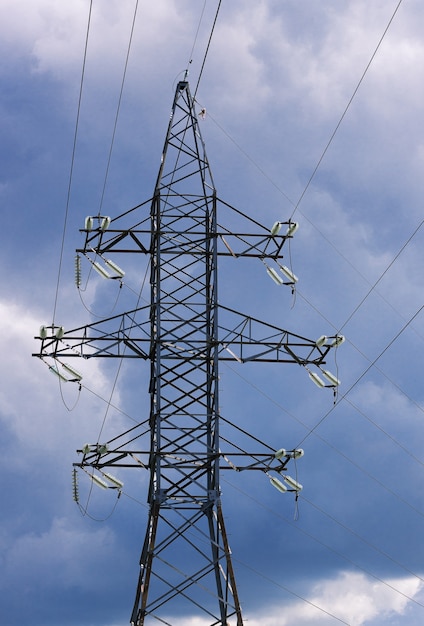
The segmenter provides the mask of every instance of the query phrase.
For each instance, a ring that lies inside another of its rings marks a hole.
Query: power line
[[[377,280],[371,287],[367,293],[341,326],[339,332],[346,326],[369,296],[375,289],[378,284],[383,278],[398,258],[415,236],[421,228],[424,223],[424,219],[417,227],[397,253],[389,264],[385,269]]]
[[[227,480],[222,482],[224,482],[269,512],[294,528],[299,532],[306,536],[355,567],[386,586],[395,592],[424,609],[424,604],[398,589],[380,577],[374,574],[366,568],[360,565],[342,553],[315,536],[315,535],[289,520],[279,513],[248,493],[236,486],[231,482]],[[352,531],[350,531],[360,539],[400,567],[404,569],[418,580],[424,580],[418,576],[377,548]],[[251,566],[249,566],[238,559],[233,559],[240,563],[255,571]],[[330,515],[327,516],[342,527],[344,526]],[[302,600],[309,602],[305,598],[301,597]],[[307,500],[304,500],[309,504],[314,505]],[[268,579],[278,585],[278,584],[270,578]],[[330,616],[339,619],[331,613]],[[344,530],[351,530],[345,527]],[[317,506],[316,509],[322,511]],[[292,592],[286,589],[291,594]],[[327,515],[323,510],[322,512]]]
[[[291,216],[292,219],[297,209],[301,203],[320,166],[344,119],[361,85],[378,51],[389,29],[403,0],[399,0],[397,5],[370,59],[343,112],[321,155],[296,204]]]
[[[419,411],[424,412],[424,408],[413,398],[395,381],[391,378],[376,364],[374,364],[374,368],[396,389],[410,402],[415,405]],[[309,300],[306,297],[298,288],[296,291],[297,295],[301,298],[317,313],[333,328],[334,332],[337,332],[337,327]],[[347,342],[356,350],[358,354],[370,363],[371,359],[355,344],[348,337]],[[405,317],[384,298],[383,299],[386,304],[390,306],[394,312],[396,312],[403,321],[407,321]],[[412,325],[411,328],[418,336],[422,340],[424,339]],[[376,291],[380,297],[382,297],[380,293]],[[371,421],[370,418],[366,418]]]
[[[207,0],[204,0],[204,2],[199,20],[193,43],[191,51],[189,56],[189,60],[187,64],[187,72],[189,66],[192,62],[194,50],[196,45],[200,29],[204,14],[207,2]]]
[[[284,590],[290,595],[297,598],[321,612],[348,626],[350,626],[350,624],[344,621],[322,607],[301,595],[279,582],[272,578],[238,558],[233,558],[233,560],[252,572],[257,576],[263,578],[277,587]],[[126,491],[121,494],[146,509],[148,508],[145,503],[131,496]],[[223,481],[256,502],[261,506],[266,507],[260,502],[254,499],[251,495],[244,492],[236,487],[231,482]],[[282,517],[273,510],[269,509],[275,515]],[[206,545],[206,540],[202,542]],[[320,542],[317,538],[316,542]]]
[[[305,428],[309,432],[296,447],[300,447],[305,440],[312,434],[354,467],[378,485],[421,517],[424,517],[424,512],[417,508],[397,493],[374,476],[357,462],[351,458],[339,448],[330,442],[317,432],[317,425],[311,430],[306,423],[289,411],[278,402],[266,393],[259,387],[247,379],[234,369],[230,368],[233,372],[253,388],[264,397],[276,406],[292,419]],[[326,417],[335,410],[335,406],[324,416]],[[414,455],[409,452],[410,457]],[[336,406],[338,407],[340,403],[339,401]]]
[[[128,45],[123,74],[116,112],[113,129],[111,141],[105,174],[99,209],[99,215],[101,214],[106,186],[108,177],[115,137],[121,104],[125,82],[129,59],[132,43],[138,7],[138,0],[136,0],[132,22],[129,41]]]
[[[270,511],[275,515],[283,519],[299,531],[305,534],[318,543],[371,576],[390,588],[394,591],[401,594],[408,599],[420,606],[424,606],[412,597],[405,594],[395,587],[383,579],[374,575],[367,569],[359,565],[312,534],[287,520],[279,513],[268,507],[262,502],[254,498],[229,481],[225,482],[251,499],[264,508]],[[324,510],[305,498],[302,499],[325,515],[345,530],[355,536],[367,545],[412,575],[416,578],[421,580],[421,577],[372,543]],[[146,505],[126,493],[125,494],[131,499],[146,507]],[[229,423],[249,436],[252,436],[242,429],[229,422]],[[291,595],[298,595],[289,589],[284,587]],[[270,581],[277,585],[281,584],[268,577]],[[245,566],[246,564],[237,558],[236,561]],[[297,596],[304,601],[309,602],[305,597]],[[262,574],[255,570],[258,575],[262,576]],[[318,610],[323,609],[317,605]],[[248,564],[248,568],[254,570]]]
[[[278,582],[258,570],[239,558],[233,556],[233,560],[263,579],[273,584],[277,587],[285,591],[292,596],[295,597],[324,614],[347,626],[352,626],[349,623],[338,617],[329,611],[320,606],[316,603],[295,592],[284,585],[280,582]]]
[[[418,509],[386,485],[379,480],[357,462],[352,459],[345,453],[341,451],[338,447],[331,443],[317,432],[313,431],[314,436],[316,437],[345,460],[385,490],[420,516],[424,518],[424,513]],[[289,417],[308,430],[307,425],[278,402],[266,393],[259,387],[247,379],[226,363],[227,367],[242,380],[285,413]],[[379,426],[364,413],[352,402],[348,399],[344,398],[354,409],[390,439],[415,461],[422,466],[424,463],[414,455],[405,447]],[[250,433],[225,417],[225,415],[221,415],[222,422],[229,425],[238,431],[266,448],[270,450],[275,450],[275,447],[269,446],[266,442]],[[114,404],[110,406],[135,423],[140,422]],[[104,398],[85,385],[81,385],[85,389],[104,402],[109,405],[111,401]]]
[[[344,111],[327,143],[325,148],[304,189],[296,205],[285,193],[266,173],[241,147],[209,113],[209,116],[220,129],[234,144],[255,166],[271,183],[294,207],[291,217],[295,214],[323,159],[354,99],[389,29],[403,0],[400,0],[397,5],[365,69],[353,93],[346,106]],[[424,222],[421,222],[414,232],[402,247],[391,262],[386,268],[379,278],[371,287],[367,294],[354,310],[339,330],[343,329],[373,291],[399,256],[419,230]],[[312,224],[335,250],[366,280],[362,275],[352,264],[325,236],[309,219],[305,216],[308,221]],[[387,304],[394,308],[390,303]],[[387,302],[385,298],[382,299]]]
[[[55,322],[59,288],[60,283],[63,258],[69,208],[73,175],[75,157],[77,140],[80,114],[83,88],[85,70],[91,19],[92,7],[92,0],[90,0],[88,19],[86,33],[82,70],[81,74],[79,94],[73,144],[69,177],[65,213],[61,244],[56,287],[52,320],[52,326]]]
[[[253,160],[218,123],[216,120],[212,120],[236,146],[283,195],[294,207],[291,216],[292,219],[298,209],[323,160],[353,101],[388,31],[402,3],[402,0],[399,1],[371,56],[340,118],[325,147],[300,196],[295,204],[280,188]],[[210,43],[221,3],[220,1],[215,18],[204,59],[201,71],[196,88],[195,95],[196,96],[197,91]]]
[[[302,496],[302,501],[307,503],[310,506],[314,508],[343,529],[348,532],[368,546],[386,558],[409,574],[420,581],[424,582],[424,578],[408,568],[397,560],[395,559],[386,552],[367,540],[361,535],[326,511],[313,502]],[[421,603],[420,606],[424,607]]]
[[[215,28],[219,13],[221,5],[222,0],[219,0],[218,6],[215,15],[214,21],[211,30],[208,42],[206,49],[201,67],[198,78],[193,98],[195,101],[200,82],[203,72],[212,38]]]
[[[363,417],[377,429],[381,432],[397,446],[404,452],[420,465],[424,468],[424,462],[416,456],[407,448],[403,445],[395,438],[383,428],[379,425],[373,420],[363,411],[355,404],[349,399],[345,395],[344,401],[351,405],[352,408]]]
[[[321,236],[333,249],[358,275],[363,280],[371,287],[365,298],[361,301],[348,319],[346,320],[341,328],[343,328],[351,318],[362,305],[366,298],[374,291],[378,294],[381,299],[402,319],[406,319],[386,297],[375,288],[390,268],[420,229],[423,223],[422,221],[413,233],[399,251],[391,262],[373,285],[361,272],[342,251],[337,248],[334,244],[316,224],[305,214],[298,208],[297,210],[302,216]],[[284,191],[251,156],[247,153],[212,115],[208,111],[208,117],[264,177],[291,205],[295,206],[294,202]],[[296,293],[331,326],[335,331],[342,330],[324,316],[322,312],[296,287]],[[414,330],[422,340],[423,338],[414,328]],[[358,348],[354,346],[360,353],[364,356]]]
[[[342,401],[363,378],[375,364],[385,353],[408,327],[421,312],[424,308],[423,304],[400,330],[389,342],[385,347],[363,372],[348,389],[341,397],[337,403],[337,406]],[[299,442],[298,447],[322,424],[334,409],[336,405],[334,405],[317,423],[301,441]]]

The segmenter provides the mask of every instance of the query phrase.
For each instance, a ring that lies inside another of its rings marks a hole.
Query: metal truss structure
[[[315,342],[218,304],[217,289],[219,256],[254,257],[262,261],[273,280],[283,283],[282,249],[297,226],[292,222],[278,223],[270,230],[217,198],[188,82],[182,81],[177,85],[153,198],[111,220],[104,216],[86,218],[84,246],[78,251],[105,277],[122,279],[123,272],[109,254],[145,254],[150,264],[150,304],[67,332],[59,326],[44,326],[40,332],[41,348],[36,355],[69,380],[79,380],[79,374],[63,360],[70,357],[144,359],[150,366],[150,411],[147,419],[107,442],[87,445],[79,451],[83,458],[75,466],[103,475],[108,467],[138,467],[150,473],[148,522],[140,560],[140,570],[131,622],[135,626],[157,623],[172,624],[172,617],[185,614],[202,616],[211,626],[243,625],[243,621],[220,500],[220,471],[224,469],[264,471],[279,490],[297,491],[302,487],[285,474],[287,464],[303,451],[262,449],[251,453],[220,437],[218,372],[219,360],[289,363],[300,365],[320,380],[313,370],[320,371],[330,349],[342,341],[340,337],[323,337]],[[217,207],[222,205],[241,225],[237,233],[218,224]],[[330,387],[339,382],[330,378]]]

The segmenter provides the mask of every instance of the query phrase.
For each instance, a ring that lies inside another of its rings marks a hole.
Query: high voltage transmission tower
[[[150,411],[145,420],[108,441],[85,445],[79,452],[83,457],[73,466],[86,470],[99,485],[121,488],[123,484],[106,470],[113,467],[135,467],[149,472],[147,529],[141,552],[140,570],[130,624],[140,626],[155,623],[172,624],[173,616],[198,614],[213,626],[243,625],[243,620],[221,506],[219,473],[223,470],[255,470],[265,473],[278,490],[297,492],[303,487],[286,473],[288,462],[304,454],[302,450],[273,450],[253,437],[259,449],[251,452],[237,442],[220,436],[218,373],[219,361],[293,363],[304,367],[317,385],[335,387],[340,381],[323,367],[329,350],[344,341],[341,336],[307,339],[218,304],[218,257],[259,258],[273,282],[293,284],[297,279],[289,268],[281,264],[283,246],[298,228],[296,222],[276,222],[271,231],[217,197],[189,85],[184,79],[177,85],[153,198],[112,219],[101,215],[85,218],[84,245],[77,253],[86,257],[102,276],[122,280],[124,273],[110,255],[135,253],[147,256],[150,264],[150,304],[73,330],[65,330],[61,325],[42,326],[40,332],[41,348],[37,354],[61,380],[81,380],[77,370],[65,361],[68,357],[141,359],[150,365]],[[219,225],[217,211],[219,205],[242,226],[237,230]],[[77,259],[77,283],[80,279],[80,255]],[[239,427],[238,432],[250,436]]]

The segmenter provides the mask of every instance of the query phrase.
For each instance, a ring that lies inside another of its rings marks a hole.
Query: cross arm
[[[331,348],[339,344],[341,340],[339,336],[327,337],[320,341],[309,339],[254,318],[240,313],[232,309],[220,305],[219,310],[223,312],[219,319],[225,318],[225,326],[220,325],[220,360],[235,360],[241,363],[253,361],[294,363],[304,366],[311,364],[318,366],[325,364],[325,359]]]

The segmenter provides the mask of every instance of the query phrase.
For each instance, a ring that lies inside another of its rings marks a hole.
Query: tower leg
[[[193,610],[210,620],[210,626],[243,626],[242,617],[225,526],[220,503],[211,501],[195,512],[191,510],[188,516],[181,510],[177,510],[156,504],[152,507],[140,561],[141,568],[131,620],[132,626],[148,626],[157,622],[172,626],[172,619],[179,614],[189,616]],[[170,617],[167,607],[172,599],[176,601],[174,612]]]
[[[140,572],[138,581],[135,601],[131,617],[131,625],[136,626],[143,626],[148,596],[155,542],[158,522],[159,506],[155,503],[149,515],[148,525],[140,559]]]

